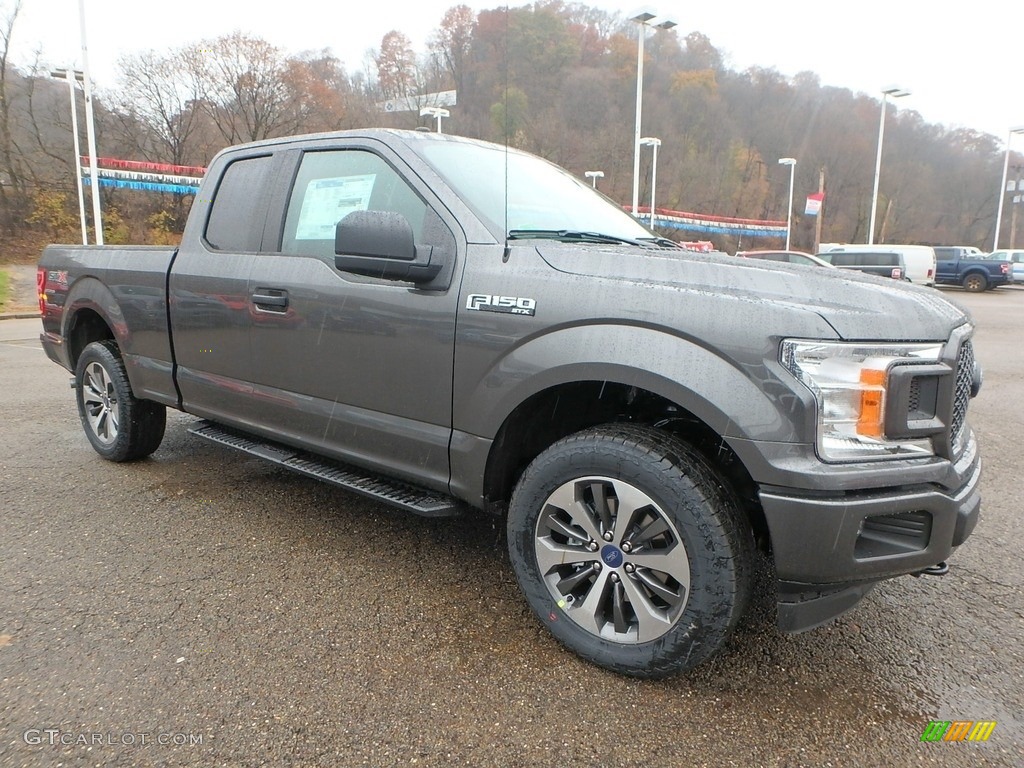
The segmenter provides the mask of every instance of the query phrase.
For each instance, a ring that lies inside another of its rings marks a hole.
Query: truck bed
[[[41,306],[44,336],[51,343],[43,345],[51,359],[69,370],[74,369],[70,361],[77,357],[76,340],[86,338],[84,331],[92,318],[106,317],[123,355],[131,384],[138,396],[174,406],[178,400],[172,376],[173,358],[168,322],[167,277],[177,249],[163,246],[103,246],[51,245],[44,250],[39,267],[43,280]],[[66,327],[67,320],[78,307],[90,310],[76,316],[72,327]]]

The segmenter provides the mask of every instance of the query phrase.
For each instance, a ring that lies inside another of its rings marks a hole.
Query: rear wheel
[[[988,281],[983,275],[976,273],[966,275],[962,282],[963,287],[968,291],[973,292],[982,292],[986,290],[988,286]]]
[[[752,536],[732,492],[695,448],[667,434],[647,427],[609,425],[583,431],[555,443],[530,465],[518,483],[509,509],[508,528],[510,557],[520,585],[533,611],[561,642],[586,659],[612,670],[641,677],[661,677],[696,666],[720,648],[744,609],[751,588]]]
[[[79,358],[75,372],[76,396],[80,417],[87,436],[94,449],[104,458],[118,462],[144,458],[157,449],[165,432],[166,408],[155,402],[137,399],[133,394],[119,350],[114,341],[104,340],[89,344]]]

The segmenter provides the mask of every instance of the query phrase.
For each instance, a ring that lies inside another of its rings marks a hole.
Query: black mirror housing
[[[402,214],[385,211],[354,211],[337,223],[335,237],[335,265],[338,270],[373,277],[419,283],[428,282],[438,275],[443,265],[432,260],[434,249],[429,246],[416,246],[411,225]]]

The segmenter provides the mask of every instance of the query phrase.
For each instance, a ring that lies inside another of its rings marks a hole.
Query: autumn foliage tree
[[[416,59],[411,42],[407,36],[400,32],[393,30],[384,35],[379,51],[374,58],[377,69],[380,91],[385,99],[391,99],[405,97],[413,93],[418,79]]]
[[[584,170],[602,170],[601,190],[621,203],[631,198],[637,27],[619,16],[575,2],[542,0],[518,7],[500,6],[476,12],[463,3],[445,10],[420,56],[403,30],[390,30],[370,54],[368,70],[349,73],[331,50],[289,53],[262,39],[239,32],[165,51],[135,53],[121,59],[117,89],[101,91],[96,106],[101,154],[204,166],[223,145],[296,133],[373,126],[413,127],[428,122],[404,107],[429,91],[455,90],[458,97],[444,131],[499,141],[534,151],[581,175]],[[875,97],[825,85],[810,71],[789,77],[766,65],[738,71],[729,68],[712,40],[697,30],[684,36],[662,30],[648,32],[645,63],[643,132],[660,138],[657,197],[663,207],[727,216],[785,219],[789,177],[777,158],[796,156],[794,245],[811,248],[815,220],[801,215],[800,197],[818,189],[819,172],[825,173],[824,241],[866,240],[879,106]],[[877,241],[990,243],[1002,148],[1000,140],[987,134],[927,123],[917,113],[889,104],[876,236]],[[20,0],[0,0],[0,223],[9,229],[24,225],[36,189],[50,187],[61,193],[44,199],[48,219],[63,221],[57,208],[73,200],[67,89],[33,70],[19,72],[7,58]],[[183,210],[137,192],[103,191],[132,232],[167,240],[183,220]],[[651,153],[644,152],[640,176],[641,200],[649,197]],[[730,249],[742,244],[719,238],[718,246]],[[390,114],[379,107],[392,99]]]

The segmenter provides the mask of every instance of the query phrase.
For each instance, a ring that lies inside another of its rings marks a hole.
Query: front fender
[[[593,324],[557,329],[524,341],[499,358],[473,388],[456,396],[454,428],[492,440],[509,414],[521,403],[533,395],[560,384],[582,381],[605,381],[634,386],[653,392],[684,408],[725,438],[779,442],[806,442],[814,434],[815,412],[813,397],[784,372],[777,361],[779,337],[768,337],[726,350],[709,348],[698,341],[660,329],[621,325]]]

